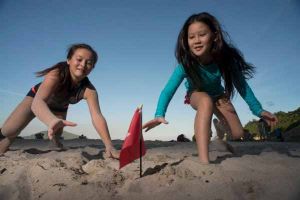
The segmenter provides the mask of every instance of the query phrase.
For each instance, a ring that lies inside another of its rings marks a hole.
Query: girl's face
[[[68,65],[69,63],[69,68],[72,79],[75,83],[79,82],[83,79],[90,73],[94,66],[94,62],[92,58],[92,52],[89,51],[89,50],[82,48],[80,48],[76,50],[71,58],[67,60]]]
[[[188,31],[188,42],[189,48],[192,53],[199,58],[200,61],[207,61],[207,60],[211,59],[211,51],[212,47],[215,37],[215,35],[211,30],[205,23],[201,22],[194,22],[189,26]]]

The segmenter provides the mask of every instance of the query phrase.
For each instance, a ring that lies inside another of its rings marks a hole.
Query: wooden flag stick
[[[140,128],[140,179],[142,176],[142,128],[141,126]],[[141,115],[140,119],[141,121],[140,120],[141,123],[140,123],[142,127],[142,125],[142,109],[143,105],[142,104],[139,108],[139,113],[140,111]]]

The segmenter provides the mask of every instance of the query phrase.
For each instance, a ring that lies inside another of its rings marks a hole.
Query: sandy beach
[[[139,178],[139,161],[132,163],[119,170],[119,164],[118,160],[103,158],[102,153],[104,149],[100,140],[75,139],[62,141],[67,149],[58,151],[46,140],[20,140],[15,142],[4,156],[0,157],[0,199],[8,200],[13,199],[19,200],[36,199],[68,199],[79,200],[87,199],[91,200],[108,199],[141,199],[145,200],[160,199],[168,200],[199,199],[225,200],[232,199],[300,199],[300,143],[270,142],[230,142],[233,152],[231,152],[217,141],[213,141],[210,145],[210,156],[212,163],[208,165],[203,165],[198,162],[196,144],[191,142],[186,143],[153,141],[146,141],[147,152],[143,160],[143,177]],[[117,149],[121,149],[122,141],[113,141]]]

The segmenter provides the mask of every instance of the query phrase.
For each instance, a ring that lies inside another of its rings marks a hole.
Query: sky
[[[32,0],[20,1],[0,0],[0,58],[1,62],[0,73],[0,128],[9,115],[25,96],[31,87],[43,79],[34,77],[35,72],[65,60],[67,47],[75,43],[86,43],[92,46],[98,53],[100,58],[89,78],[98,91],[101,110],[107,121],[112,139],[124,139],[126,135],[133,113],[138,106],[143,104],[143,122],[153,119],[159,95],[177,64],[174,54],[175,46],[178,34],[184,22],[190,15],[201,12],[209,12],[219,20],[224,30],[229,34],[233,44],[242,51],[247,61],[256,66],[256,73],[254,78],[249,80],[249,84],[265,110],[272,112],[282,111],[286,112],[291,111],[299,107],[300,95],[299,73],[300,31],[299,21],[300,17],[300,0],[247,0],[243,1],[235,0],[153,0],[149,1],[133,0],[124,1],[120,0],[105,1],[101,0]],[[194,133],[193,128],[195,112],[191,107],[184,104],[185,88],[182,83],[170,103],[166,116],[169,124],[160,126],[144,134],[145,140],[169,140],[176,139],[179,134],[184,134],[190,139]],[[69,107],[67,119],[77,123],[77,127],[64,129],[79,135],[83,134],[90,138],[100,138],[93,127],[86,102],[84,100],[79,103]],[[240,96],[236,95],[232,101],[244,126],[248,121],[258,118],[252,114],[247,105]],[[22,132],[21,137],[47,129],[45,125],[35,118]]]

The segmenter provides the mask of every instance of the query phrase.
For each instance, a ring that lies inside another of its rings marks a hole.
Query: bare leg
[[[3,125],[1,129],[2,134],[7,137],[0,141],[0,154],[2,154],[6,152],[14,140],[35,116],[31,110],[31,106],[33,98],[31,97],[26,96],[22,101],[15,109],[6,120]]]
[[[213,123],[215,127],[217,134],[218,138],[222,140],[224,139],[224,134],[225,136],[226,131],[224,127],[221,122],[220,120],[219,122],[219,120],[215,118],[214,120],[213,118]]]
[[[214,114],[217,116],[220,121],[219,123],[221,123],[224,127],[228,133],[232,138],[233,139],[238,139],[242,137],[244,132],[243,128],[238,116],[232,103],[228,99],[224,98],[220,98],[215,104],[214,110]]]
[[[190,102],[192,107],[197,111],[196,113],[194,125],[195,135],[197,146],[199,159],[201,163],[209,163],[208,145],[209,145],[211,126],[211,122],[213,111],[213,102],[211,98],[207,93],[203,92],[193,92],[191,96],[191,100]]]

